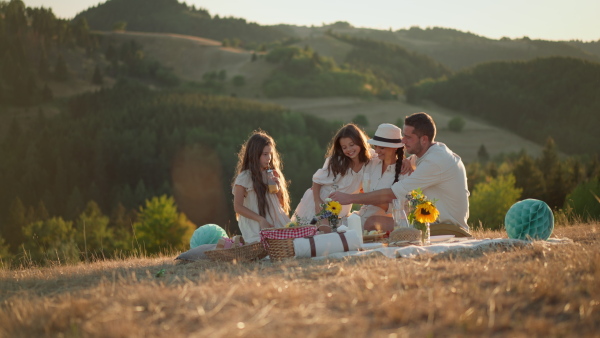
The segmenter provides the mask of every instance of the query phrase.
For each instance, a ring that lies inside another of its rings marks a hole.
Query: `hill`
[[[417,27],[395,31],[353,27],[349,24],[338,23],[319,27],[276,26],[285,30],[290,34],[296,34],[297,37],[304,38],[308,37],[315,38],[328,32],[354,37],[360,39],[366,39],[394,44],[409,50],[429,57],[454,71],[468,68],[478,64],[494,61],[523,61],[543,57],[557,56],[578,58],[591,61],[600,62],[597,43],[533,40],[526,37],[519,39],[504,38],[497,40],[484,37],[468,32],[464,32],[449,28],[436,27],[424,29]]]
[[[597,139],[596,127],[600,122],[600,64],[578,59],[553,57],[525,62],[499,62],[480,65],[466,71],[460,72],[446,79],[424,82],[410,89],[407,93],[407,101],[418,103],[420,99],[429,99],[443,106],[459,110],[486,120],[493,124],[513,130],[521,136],[540,143],[550,136],[555,139],[559,148],[570,153],[587,154],[599,153],[600,149]]]
[[[219,40],[230,39],[236,39],[245,45],[271,42],[287,38],[286,34],[275,28],[252,23],[240,18],[212,16],[207,10],[188,5],[176,0],[110,0],[90,8],[78,14],[75,19],[85,18],[92,29],[107,31],[112,30],[116,24],[125,23],[127,30],[147,32],[155,32],[190,35]]]

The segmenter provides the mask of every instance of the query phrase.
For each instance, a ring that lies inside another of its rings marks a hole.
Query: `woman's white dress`
[[[370,180],[370,186],[367,191],[363,191],[366,193],[391,187],[394,181],[396,164],[392,164],[387,167],[383,173],[382,172],[383,161],[377,158],[373,158],[365,169],[365,174],[369,174]],[[363,205],[360,210],[356,212],[360,217],[363,225],[368,218],[372,216],[379,216],[392,217],[392,206],[390,202],[387,209],[385,210],[375,205]],[[399,180],[404,177],[400,174]]]
[[[267,221],[277,227],[282,227],[291,221],[284,211],[276,194],[266,192],[266,200],[269,208],[265,217]],[[249,170],[242,171],[237,177],[234,184],[244,187],[246,192],[243,205],[257,214],[261,214],[259,212],[257,196],[253,186],[251,175]],[[244,240],[248,243],[258,241],[260,241],[260,226],[258,222],[238,214],[237,213],[238,224]],[[266,184],[266,174],[264,177],[264,181]]]
[[[334,179],[333,173],[329,173],[327,168],[329,163],[330,158],[327,158],[322,168],[317,170],[313,177],[313,182],[322,185],[320,192],[321,200],[325,201],[333,191],[338,191],[351,194],[359,192],[362,185],[363,173],[366,166],[364,165],[358,172],[354,172],[350,167],[344,176],[338,174]],[[315,203],[312,188],[309,188],[305,193],[295,211],[292,217],[292,221],[300,221],[304,223],[310,222],[315,215]],[[341,218],[346,216],[351,212],[352,204],[347,205],[343,205],[339,217]]]

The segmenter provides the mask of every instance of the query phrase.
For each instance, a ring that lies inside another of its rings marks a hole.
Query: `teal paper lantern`
[[[228,236],[224,229],[219,226],[215,224],[207,224],[202,226],[195,230],[190,240],[190,245],[191,249],[199,246],[205,244],[217,244],[218,240],[223,237],[228,237]]]
[[[509,209],[505,217],[505,228],[509,238],[525,240],[547,240],[550,236],[554,227],[554,219],[552,211],[546,203],[542,201],[534,199],[527,199],[516,203]]]

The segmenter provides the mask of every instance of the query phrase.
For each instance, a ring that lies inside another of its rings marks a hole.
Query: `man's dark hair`
[[[420,137],[424,135],[428,137],[430,142],[434,142],[433,141],[436,135],[436,125],[431,116],[425,113],[421,112],[422,113],[416,113],[406,117],[405,120],[405,125],[412,126],[415,134]]]

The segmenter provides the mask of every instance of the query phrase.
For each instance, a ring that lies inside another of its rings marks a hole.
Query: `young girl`
[[[328,150],[323,168],[317,170],[313,177],[313,186],[306,191],[297,208],[293,216],[294,221],[300,221],[304,223],[310,222],[314,216],[320,212],[321,208],[320,204],[334,191],[339,191],[347,193],[355,193],[360,190],[363,176],[363,171],[365,164],[369,162],[371,156],[369,147],[367,141],[367,137],[362,130],[353,124],[346,124],[338,131],[332,140]],[[344,205],[339,215],[343,217],[349,214],[352,205]]]
[[[279,155],[276,150],[274,140],[263,131],[255,131],[242,147],[238,155],[238,162],[236,170],[236,176],[233,184],[234,208],[238,218],[238,224],[244,240],[248,243],[260,240],[260,229],[272,227],[281,227],[290,221],[288,215],[290,207],[287,183],[281,171],[282,166]],[[272,172],[276,187],[270,191],[268,184],[268,170]]]
[[[404,158],[404,145],[401,141],[402,137],[401,129],[394,125],[386,123],[379,125],[374,137],[367,142],[374,147],[377,158],[373,159],[365,169],[365,174],[368,174],[370,178],[370,188],[363,187],[365,193],[390,187],[401,178],[401,171]],[[381,205],[363,205],[358,212],[365,230],[373,230],[376,228],[384,230],[393,230],[394,224],[392,217],[391,203]]]

